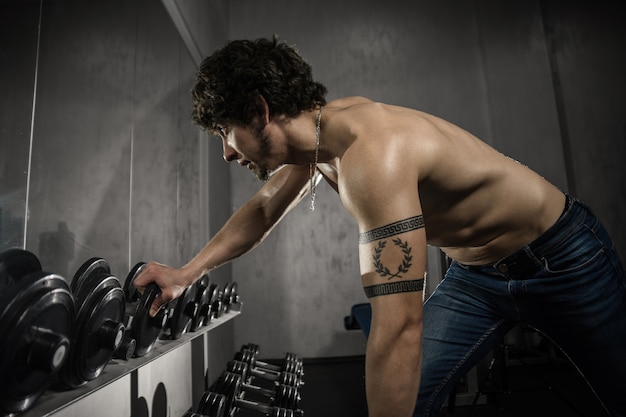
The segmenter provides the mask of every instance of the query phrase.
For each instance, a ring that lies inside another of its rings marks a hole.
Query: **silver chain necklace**
[[[314,164],[310,164],[310,195],[311,201],[310,206],[310,210],[314,212],[315,206],[316,187],[315,174],[317,170],[319,152],[320,140],[322,109],[323,108],[321,105],[317,119],[316,126],[316,135],[315,156],[315,160]]]

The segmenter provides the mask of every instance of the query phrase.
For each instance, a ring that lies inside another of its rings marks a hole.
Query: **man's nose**
[[[226,162],[230,162],[239,158],[239,155],[237,151],[226,143],[226,141],[223,141],[223,157]]]

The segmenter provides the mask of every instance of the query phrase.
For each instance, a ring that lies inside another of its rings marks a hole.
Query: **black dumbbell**
[[[71,333],[74,325],[75,305],[69,286],[63,277],[43,271],[38,258],[30,252],[20,249],[9,249],[0,254],[0,415],[25,412],[33,406],[65,363],[70,349]]]
[[[231,415],[238,410],[241,410],[272,417],[290,417],[303,416],[303,411],[289,409],[273,406],[263,403],[253,401],[249,401],[242,398],[243,386],[241,375],[230,373],[224,373],[218,380],[214,386],[214,390],[205,392],[201,400],[198,410],[199,413],[210,417],[214,417],[211,413],[215,408],[211,405],[205,407],[206,403],[211,404],[215,398],[215,394],[221,394],[225,396],[226,403],[225,404],[226,414]]]
[[[246,381],[246,377],[240,373],[236,372],[230,372],[227,370],[222,373],[214,385],[208,390],[222,394],[226,394],[219,387],[224,385],[229,379],[233,379],[235,374],[241,378],[241,392],[240,399],[245,397],[250,401],[249,395],[261,402],[274,407],[285,408],[293,410],[297,410],[300,404],[300,394],[295,386],[287,385],[275,385],[270,388],[265,388],[250,384]]]
[[[302,376],[304,375],[303,368],[303,359],[294,353],[288,352],[285,355],[285,361],[294,362],[299,372],[294,372]],[[259,345],[252,343],[247,343],[241,347],[240,352],[246,349],[251,351],[256,354],[256,358],[260,353],[260,349]],[[269,365],[270,369],[274,369],[275,370],[279,369],[282,370],[282,367],[277,367],[274,365],[269,364],[265,364],[266,366]]]
[[[242,382],[242,391],[260,397],[261,402],[270,399],[270,405],[295,410],[299,408],[299,404],[301,397],[298,390],[299,386],[296,381],[297,376],[293,374],[282,374],[292,376],[292,380],[286,380],[291,384],[284,384],[274,381],[270,388],[266,388],[252,384],[250,375],[248,365],[242,362],[234,362],[227,363],[227,373],[233,373],[241,376]]]
[[[238,286],[236,282],[232,282],[225,285],[224,290],[222,295],[223,305],[223,310],[226,314],[230,311],[232,304],[239,303]]]
[[[293,358],[287,355],[281,365],[275,365],[264,362],[257,361],[258,353],[244,347],[238,352],[236,352],[234,359],[240,361],[247,363],[251,369],[256,369],[263,372],[276,373],[284,372],[293,373],[302,378],[304,374],[301,360]]]
[[[220,394],[208,391],[206,391],[201,398],[197,413],[190,412],[188,416],[183,417],[225,417],[227,413],[226,406],[226,399],[225,395]]]
[[[227,363],[227,371],[242,375],[244,382],[249,383],[254,379],[255,381],[259,379],[266,381],[274,385],[286,385],[298,388],[305,384],[298,375],[292,373],[284,372],[277,373],[271,372],[265,372],[254,369],[250,369],[247,363],[235,360]]]
[[[98,377],[109,362],[123,341],[125,330],[124,322],[125,306],[125,297],[118,278],[112,275],[107,261],[102,258],[95,257],[84,262],[74,275],[70,288],[74,297],[77,312],[71,342],[70,354],[66,363],[59,373],[59,385],[63,388],[76,388]]]
[[[195,299],[196,297],[196,286],[193,285],[186,288],[180,296],[170,304],[166,326],[168,333],[168,338],[173,339],[178,339],[189,330],[192,323],[192,319],[197,315],[198,309],[198,305]]]
[[[219,285],[212,283],[210,285],[207,280],[206,299],[206,306],[200,314],[202,323],[202,326],[206,326],[215,318],[220,317],[223,311],[223,300],[220,298],[222,293],[220,289]]]
[[[126,299],[126,318],[127,338],[124,345],[135,341],[134,357],[142,357],[151,351],[156,341],[164,328],[167,318],[167,312],[168,306],[164,304],[155,317],[150,317],[149,312],[150,308],[155,298],[160,295],[160,289],[157,284],[153,282],[147,285],[141,295],[134,285],[135,278],[140,274],[147,264],[143,262],[138,262],[130,271],[124,283],[124,291]]]
[[[194,332],[200,329],[208,319],[211,312],[211,301],[209,291],[209,276],[205,273],[196,281],[195,288],[195,297],[194,299],[197,306],[196,314],[192,317],[189,331]]]
[[[218,284],[211,284],[209,287],[209,293],[212,300],[211,305],[211,314],[207,322],[210,322],[211,319],[221,317],[224,312],[224,300],[223,296],[224,292]]]

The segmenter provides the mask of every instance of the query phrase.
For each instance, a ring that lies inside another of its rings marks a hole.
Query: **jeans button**
[[[505,274],[508,272],[508,265],[506,264],[502,264],[498,265],[497,269],[500,273]]]

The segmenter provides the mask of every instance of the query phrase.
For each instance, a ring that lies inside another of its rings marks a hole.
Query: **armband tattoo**
[[[359,244],[364,244],[410,231],[419,229],[425,226],[423,215],[419,215],[402,220],[380,227],[359,234]]]
[[[365,295],[369,298],[386,295],[409,292],[416,292],[423,291],[424,287],[424,278],[416,280],[404,281],[389,283],[380,284],[364,287]]]

